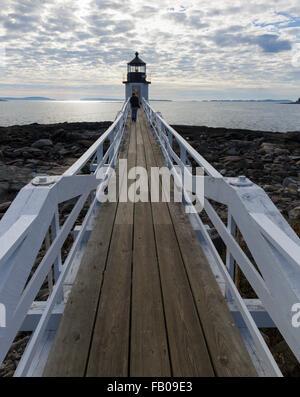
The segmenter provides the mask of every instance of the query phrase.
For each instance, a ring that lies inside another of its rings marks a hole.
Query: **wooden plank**
[[[183,205],[180,203],[169,202],[168,205],[174,227],[193,293],[210,353],[217,376],[227,377],[248,376],[252,377],[257,375],[256,371],[247,351],[223,296],[211,271],[208,263],[202,250],[196,235],[185,212]],[[153,146],[153,150],[157,165],[162,167],[165,163],[163,157],[157,145],[154,146],[155,141],[150,130],[148,132],[150,140]]]
[[[130,376],[165,377],[171,375],[170,361],[169,356],[163,308],[160,282],[156,250],[150,201],[146,202],[138,202],[135,204],[134,219],[133,273],[132,284],[132,304],[131,337],[130,366]],[[137,166],[146,167],[145,155],[140,123],[138,119],[137,140]],[[145,190],[149,198],[148,184]]]
[[[201,326],[182,259],[175,233],[168,209],[166,203],[158,202],[160,203],[152,203],[152,209],[156,243],[159,265],[167,327],[173,376],[214,376],[214,371],[212,366]],[[148,172],[150,175],[150,167],[156,165],[148,135],[144,129],[143,134]]]
[[[106,270],[104,276],[96,322],[91,343],[91,347],[86,374],[86,376],[107,377],[121,377],[128,376],[129,372],[128,366],[131,292],[132,252],[133,226],[133,218],[134,204],[130,202],[124,203],[120,202],[117,211]],[[128,170],[136,164],[136,126],[133,122],[131,132],[128,156]]]
[[[90,344],[97,308],[100,290],[104,271],[117,208],[117,203],[104,203],[97,217],[94,228],[89,239],[87,247],[68,301],[53,345],[44,371],[43,376],[52,377],[63,377],[70,376],[79,377],[84,376],[89,352]],[[120,153],[120,157],[127,156],[129,139],[129,133],[128,129],[125,133],[124,141]]]
[[[170,210],[180,247],[194,295],[203,326],[204,331],[217,376],[227,377],[248,376],[257,376],[256,371],[243,342],[233,318],[228,308],[225,300],[210,269],[208,262],[204,256],[196,235],[192,228],[181,204],[175,203],[169,203]]]

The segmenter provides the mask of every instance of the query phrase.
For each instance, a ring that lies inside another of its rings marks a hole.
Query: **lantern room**
[[[135,57],[132,61],[127,64],[127,81],[122,81],[125,85],[125,96],[127,100],[131,96],[133,92],[140,98],[140,101],[143,97],[148,101],[148,87],[151,83],[146,80],[147,77],[146,72],[146,63],[142,61],[139,57],[139,52],[135,52]]]

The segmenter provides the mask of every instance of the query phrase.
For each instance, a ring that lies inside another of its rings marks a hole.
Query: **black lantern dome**
[[[127,83],[132,82],[137,82],[149,84],[150,83],[146,81],[146,63],[139,58],[139,54],[137,51],[135,54],[135,58],[127,64]]]

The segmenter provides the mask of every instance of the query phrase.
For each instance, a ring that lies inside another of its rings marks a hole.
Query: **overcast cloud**
[[[212,0],[205,2],[198,0],[173,1],[162,0],[149,2],[133,0],[0,0],[0,44],[6,55],[0,57],[0,96],[42,95],[58,98],[78,98],[88,96],[122,97],[124,90],[121,82],[126,69],[126,63],[132,59],[135,51],[139,51],[142,59],[146,61],[152,81],[151,96],[157,98],[186,99],[237,98],[298,98],[300,94],[300,9],[299,0],[235,0]]]

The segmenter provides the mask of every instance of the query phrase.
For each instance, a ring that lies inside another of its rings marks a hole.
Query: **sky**
[[[157,99],[190,100],[231,99],[297,99],[300,95],[300,0],[211,0],[207,1],[193,0],[154,0],[150,2],[134,0],[0,0],[0,96],[45,96],[58,99],[77,99],[85,97],[101,97],[124,98],[123,78],[126,73],[126,64],[133,58],[136,50],[147,64],[147,75],[151,77],[150,98]]]

